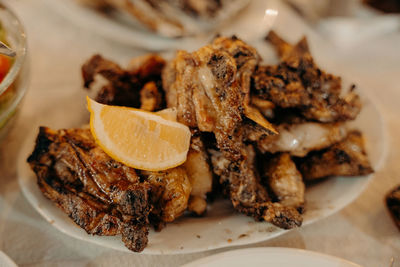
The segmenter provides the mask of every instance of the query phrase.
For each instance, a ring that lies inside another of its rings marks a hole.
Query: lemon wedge
[[[101,104],[87,97],[88,110],[90,111],[90,129],[98,145],[112,158],[126,165],[137,169],[153,171],[163,170],[175,167],[185,162],[189,148],[191,135],[189,128],[183,124],[173,121],[175,112],[174,110],[167,110],[163,112],[154,113],[132,108],[113,106]]]

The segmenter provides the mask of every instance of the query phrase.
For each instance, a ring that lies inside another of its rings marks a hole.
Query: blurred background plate
[[[57,1],[51,0],[43,0],[48,7],[75,24],[79,27],[126,45],[153,51],[158,51],[176,49],[184,49],[191,50],[207,44],[216,34],[236,34],[247,40],[254,40],[263,38],[270,29],[274,22],[277,12],[266,10],[274,10],[275,1],[253,0],[236,1],[243,3],[235,8],[241,10],[235,15],[218,24],[217,28],[210,32],[192,37],[168,38],[152,32],[136,24],[127,22],[126,19],[116,19],[112,17],[104,15],[92,9],[83,6],[72,0],[61,0]]]

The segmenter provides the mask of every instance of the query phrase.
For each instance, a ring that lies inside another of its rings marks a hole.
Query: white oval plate
[[[45,4],[70,21],[80,27],[125,45],[143,48],[147,50],[157,51],[182,49],[191,50],[205,45],[218,33],[225,35],[233,33],[249,40],[248,36],[254,39],[260,39],[264,37],[270,29],[275,20],[277,13],[264,13],[268,9],[274,9],[277,5],[274,1],[254,0],[250,0],[250,5],[241,10],[242,6],[248,5],[249,0],[238,1],[234,8],[240,10],[240,16],[234,16],[220,24],[220,26],[209,33],[193,37],[173,38],[163,37],[131,23],[127,23],[108,17],[88,8],[84,7],[72,0],[45,0]]]
[[[210,205],[206,216],[201,218],[183,217],[170,224],[160,232],[149,231],[149,244],[142,254],[177,254],[198,252],[226,247],[250,244],[267,240],[288,232],[265,222],[256,222],[251,218],[235,212],[228,201],[220,200]],[[18,160],[18,178],[20,186],[26,198],[39,213],[57,229],[70,236],[106,247],[124,251],[128,251],[121,240],[120,236],[106,237],[88,235],[85,231],[77,226],[60,210],[50,201],[43,196],[36,183],[36,178],[26,162],[28,155],[32,152],[34,144],[34,136],[26,140]],[[310,186],[306,190],[306,210],[304,217],[303,226],[307,225],[333,214],[346,206],[359,196],[368,183],[372,176],[364,177],[335,177]],[[366,148],[373,166],[376,171],[384,160],[385,151],[383,125],[382,119],[378,111],[369,99],[362,95],[363,109],[356,121],[352,123],[352,128],[359,128],[364,133],[366,140]],[[75,122],[66,121],[64,110],[71,110],[78,100],[68,104],[64,102],[55,104],[53,111],[45,113],[42,116],[50,118],[49,121],[63,122],[62,127],[67,128],[82,124],[82,118],[76,118]],[[80,112],[76,112],[73,118],[81,116]]]
[[[223,266],[238,267],[246,266],[259,267],[271,266],[288,267],[318,267],[322,266],[327,267],[361,267],[358,265],[339,258],[311,251],[288,248],[271,247],[269,248],[255,248],[235,250],[218,254],[203,258],[182,266],[183,267],[199,267],[203,266],[212,267],[219,267]]]

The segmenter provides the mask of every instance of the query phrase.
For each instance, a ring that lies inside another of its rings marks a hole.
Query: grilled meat
[[[197,127],[201,131],[214,132],[219,149],[230,159],[237,160],[241,159],[240,148],[241,140],[235,140],[234,135],[242,120],[242,115],[248,115],[253,120],[263,126],[273,134],[274,129],[255,108],[250,107],[250,77],[259,60],[259,56],[254,49],[235,37],[216,39],[211,45],[204,47],[193,53],[179,51],[175,59],[164,68],[162,76],[163,80],[163,87],[166,92],[167,107],[176,107],[178,111],[178,121],[192,127]]]
[[[191,54],[184,51],[178,51],[175,59],[168,63],[162,72],[163,89],[165,89],[167,105],[169,107],[175,107],[177,110],[177,120],[182,123],[190,127],[197,127],[196,115],[194,109],[192,98],[193,98],[193,88],[196,81],[195,72],[196,64]]]
[[[141,171],[147,181],[152,185],[152,198],[151,200],[154,205],[152,212],[152,220],[157,230],[160,230],[166,222],[171,222],[183,214],[183,213],[187,208],[189,198],[191,190],[191,186],[186,171],[183,167],[177,167],[163,171],[155,172]]]
[[[147,82],[143,87],[140,92],[140,100],[141,104],[140,109],[147,111],[154,111],[160,109],[162,101],[162,96],[155,83],[153,82]]]
[[[171,222],[181,215],[187,208],[189,198],[191,191],[191,185],[184,168],[179,167],[159,172],[142,172],[140,178],[135,170],[111,159],[94,141],[89,129],[74,129],[54,131],[41,126],[37,140],[36,147],[28,161],[38,178],[38,182],[45,196],[54,202],[78,224],[89,233],[100,235],[111,235],[122,234],[123,240],[129,248],[135,251],[140,251],[146,246],[149,221],[149,216],[156,229],[160,229],[167,222]],[[139,241],[138,236],[144,237]],[[139,230],[144,233],[139,235]],[[103,221],[99,220],[104,216]]]
[[[191,127],[197,127],[201,131],[210,131],[214,133],[218,150],[213,151],[212,162],[214,173],[220,176],[220,182],[232,201],[234,207],[239,211],[260,220],[266,220],[284,228],[290,228],[301,224],[301,217],[295,209],[287,208],[277,203],[271,203],[266,190],[261,184],[253,164],[248,158],[252,149],[245,146],[244,140],[258,136],[272,134],[274,130],[257,109],[250,106],[250,79],[253,72],[260,59],[254,48],[249,46],[237,38],[217,38],[211,45],[204,47],[193,53],[179,51],[175,59],[163,70],[163,84],[166,94],[168,107],[177,107],[179,121]],[[259,128],[247,120],[243,120],[244,116],[264,127]],[[220,168],[221,164],[225,167]]]
[[[236,128],[241,120],[241,110],[242,106],[241,99],[241,93],[239,85],[235,80],[237,68],[234,59],[226,52],[222,50],[217,50],[209,46],[200,49],[196,54],[201,62],[198,68],[198,77],[201,86],[212,105],[215,118],[215,122],[212,130],[215,135],[219,149],[223,151],[227,156],[234,160],[240,159],[240,153],[238,143],[232,141],[232,137]],[[202,128],[199,124],[199,129],[202,130]]]
[[[268,66],[260,66],[253,75],[254,93],[259,97],[271,101],[277,106],[283,108],[297,108],[305,118],[322,122],[331,122],[351,120],[355,119],[361,108],[361,104],[359,96],[354,91],[354,87],[352,87],[349,93],[343,97],[340,96],[341,90],[341,78],[327,73],[317,67],[309,51],[307,40],[304,38],[298,42],[294,47],[284,41],[275,33],[271,30],[267,38],[276,48],[280,57],[281,61],[278,65]]]
[[[130,62],[128,70],[124,70],[120,66],[113,62],[103,58],[99,55],[95,55],[82,66],[82,74],[85,88],[91,89],[95,84],[97,76],[102,76],[106,83],[102,86],[97,94],[96,101],[105,104],[132,107],[138,108],[142,105],[150,105],[147,103],[143,103],[140,101],[147,101],[149,89],[156,103],[151,106],[158,109],[161,108],[162,100],[161,102],[162,91],[159,87],[161,86],[161,70],[166,62],[159,56],[150,54]]]
[[[43,166],[39,166],[36,170],[38,174],[38,185],[44,196],[56,204],[61,209],[78,225],[85,230],[88,234],[110,236],[121,234],[124,243],[126,247],[133,251],[138,252],[142,251],[146,247],[148,240],[148,224],[136,223],[136,219],[131,216],[121,214],[120,212],[111,206],[88,194],[80,191],[66,184],[55,176],[49,168]]]
[[[96,76],[99,75],[106,79],[107,84],[103,86],[97,94],[96,101],[105,104],[138,107],[140,106],[140,101],[139,92],[140,88],[136,85],[139,80],[135,77],[130,75],[114,62],[104,59],[99,55],[95,55],[82,66],[82,74],[85,88],[89,88],[95,81]]]
[[[264,220],[284,229],[288,229],[300,226],[302,222],[302,218],[296,209],[272,202],[265,187],[261,184],[260,179],[255,166],[255,152],[252,146],[247,146],[243,152],[246,159],[245,161],[231,161],[225,157],[220,151],[210,150],[213,169],[214,173],[220,177],[220,182],[223,186],[224,191],[230,198],[235,209],[242,213],[253,217],[257,220]]]
[[[353,131],[349,132],[346,138],[340,142],[320,151],[314,151],[308,154],[305,158],[299,159],[298,166],[301,173],[306,181],[314,180],[329,176],[351,176],[366,175],[372,173],[373,171],[367,156],[364,146],[364,141],[360,132],[354,129]]]
[[[57,176],[65,176],[75,183],[79,179],[82,189],[101,200],[117,206],[122,213],[134,216],[145,222],[150,209],[148,202],[148,195],[150,188],[150,184],[140,182],[135,170],[113,160],[97,146],[89,130],[76,129],[53,131],[42,126],[38,136],[36,148],[28,160],[31,164],[39,164],[46,163],[48,168],[52,168]],[[40,146],[47,143],[47,147]]]
[[[235,210],[261,221],[266,221],[285,229],[301,226],[305,187],[302,177],[307,181],[333,175],[363,175],[373,172],[365,152],[361,133],[357,131],[347,132],[343,121],[354,119],[361,109],[360,98],[352,89],[345,97],[341,97],[341,78],[322,72],[313,61],[305,38],[292,47],[272,31],[267,38],[277,49],[281,62],[275,66],[258,66],[261,59],[256,50],[236,37],[215,39],[211,44],[193,52],[179,51],[174,59],[166,64],[161,57],[151,54],[132,60],[126,70],[96,54],[81,68],[86,88],[93,88],[98,76],[102,76],[106,83],[100,90],[96,101],[107,104],[137,107],[149,111],[156,111],[169,106],[158,114],[168,119],[176,120],[190,127],[192,132],[191,144],[186,161],[182,166],[158,172],[137,171],[113,160],[97,146],[88,130],[76,129],[54,131],[41,127],[34,153],[27,159],[37,176],[42,192],[90,234],[107,235],[121,234],[124,244],[133,251],[141,251],[147,245],[148,225],[152,225],[159,231],[168,222],[172,222],[187,210],[198,215],[203,215],[207,207],[206,196],[212,189],[213,173],[218,180],[222,191],[231,201]],[[396,192],[387,197],[391,207],[396,207]],[[158,5],[159,0],[145,0],[149,5]],[[169,4],[177,4],[176,0],[168,0]]]
[[[210,169],[209,162],[209,158],[202,140],[199,131],[192,131],[192,135],[191,142],[186,162],[184,164],[192,189],[190,197],[189,202],[188,210],[193,212],[198,215],[201,215],[205,213],[207,207],[206,196],[207,193],[211,192],[212,188],[212,182],[213,178],[212,173]]]
[[[131,74],[146,82],[152,81],[156,81],[160,80],[160,76],[163,68],[167,62],[160,56],[156,54],[147,54],[142,56],[133,58],[128,64],[127,71]]]
[[[292,156],[304,157],[311,151],[320,150],[338,142],[345,138],[347,131],[344,125],[340,123],[323,124],[314,122],[304,122],[306,123],[294,124],[281,124],[275,127],[279,130],[279,135],[271,136],[265,136],[265,138],[256,138],[258,149],[263,153],[268,152],[272,153],[281,152],[289,152]]]
[[[241,105],[245,116],[263,127],[271,133],[269,134],[276,134],[276,131],[260,112],[260,111],[251,105],[250,87],[251,83],[251,77],[261,59],[256,50],[256,49],[243,42],[243,41],[234,36],[230,38],[217,38],[213,43],[214,48],[228,52],[235,62],[237,70],[235,79],[239,85],[242,98]]]
[[[278,202],[285,206],[296,208],[302,211],[305,200],[304,196],[305,192],[305,186],[300,173],[297,169],[295,164],[288,153],[282,153],[274,155],[270,158],[265,158],[263,164],[264,168],[263,177],[264,182],[274,195]]]
[[[122,234],[123,240],[127,247],[135,251],[142,251],[147,243],[148,223],[147,216],[150,211],[149,197],[150,185],[146,182],[140,182],[134,170],[114,161],[97,147],[89,131],[77,129],[54,131],[41,126],[35,149],[28,159],[29,164],[37,176],[39,186],[45,196],[54,202],[78,224],[90,234],[103,235],[111,235]]]
[[[400,186],[399,186],[395,188],[390,192],[388,194],[386,197],[386,204],[396,225],[399,229],[400,231]]]

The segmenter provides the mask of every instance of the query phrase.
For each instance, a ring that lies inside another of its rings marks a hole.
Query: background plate
[[[218,28],[207,34],[199,35],[195,37],[169,38],[158,35],[142,27],[106,16],[100,13],[80,5],[72,0],[42,0],[52,9],[79,27],[98,34],[115,41],[127,45],[142,48],[153,51],[183,49],[189,50],[195,47],[200,47],[208,43],[217,33],[224,34],[229,34],[234,33],[239,35],[258,39],[264,37],[274,22],[274,17],[278,14],[265,14],[265,10],[270,9],[277,5],[275,1],[251,0],[249,5],[239,12],[241,16],[235,15],[219,24]],[[238,2],[239,6],[245,6],[250,0],[243,0]]]
[[[181,267],[198,267],[202,266],[213,267],[228,266],[233,267],[250,266],[255,267],[268,266],[291,267],[295,266],[298,267],[318,267],[322,266],[327,267],[360,267],[360,266],[345,260],[331,256],[310,251],[298,249],[284,248],[251,248],[249,249],[244,249],[231,251],[214,255],[197,260]]]

